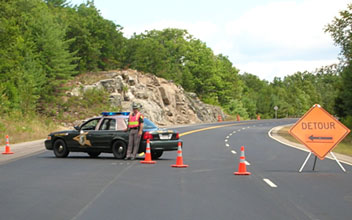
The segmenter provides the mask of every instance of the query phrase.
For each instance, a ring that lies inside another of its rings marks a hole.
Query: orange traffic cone
[[[221,115],[218,115],[218,122],[222,122],[222,118]]]
[[[245,159],[244,146],[242,146],[241,149],[241,154],[240,159],[239,168],[238,172],[234,172],[234,175],[249,175],[252,173],[248,172],[247,173]]]
[[[178,154],[176,162],[176,164],[172,165],[171,166],[171,167],[178,168],[186,168],[189,166],[184,164],[183,165],[182,149],[181,142],[178,142]]]
[[[237,113],[237,121],[240,121],[240,117]]]
[[[257,120],[260,120],[260,115],[258,113],[257,118]]]
[[[157,161],[152,161],[151,154],[150,145],[150,141],[148,138],[147,141],[146,152],[144,161],[140,161],[140,163],[145,164],[155,164],[156,162]]]
[[[13,152],[11,152],[9,144],[9,138],[7,134],[6,137],[6,141],[5,152],[1,153],[4,154],[13,154]]]

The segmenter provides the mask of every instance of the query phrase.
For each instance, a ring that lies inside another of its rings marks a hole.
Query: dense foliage
[[[171,80],[180,85],[187,91],[196,93],[204,102],[221,106],[230,114],[235,115],[239,114],[243,118],[255,118],[258,113],[263,118],[274,118],[274,106],[278,107],[278,117],[299,117],[315,103],[319,103],[331,113],[347,118],[352,115],[352,45],[351,35],[352,5],[348,6],[348,10],[340,13],[341,18],[336,18],[325,30],[331,33],[336,43],[342,47],[343,65],[322,67],[314,72],[299,72],[283,78],[276,78],[270,83],[249,73],[240,74],[227,57],[221,54],[217,55],[202,41],[193,37],[187,30],[176,29],[152,30],[139,34],[135,34],[128,39],[123,36],[123,27],[103,18],[92,0],[80,5],[72,6],[65,0],[3,0],[0,7],[0,115],[9,114],[14,111],[26,114],[35,112],[48,115],[67,111],[69,107],[63,100],[64,82],[83,72],[124,68],[131,68]]]
[[[340,74],[341,78],[338,87],[338,97],[336,100],[336,106],[335,104],[336,113],[343,118],[346,124],[352,127],[352,4],[349,4],[346,10],[340,12],[340,17],[335,17],[332,23],[327,26],[326,31],[331,34],[336,44],[341,47],[341,62],[343,66]]]
[[[131,68],[156,74],[157,76],[172,80],[176,83],[182,85],[185,90],[197,93],[203,101],[213,104],[225,106],[233,99],[239,98],[240,88],[238,77],[238,70],[234,68],[228,58],[222,55],[215,56],[213,51],[209,48],[201,41],[192,37],[186,30],[170,29],[166,29],[162,31],[153,30],[139,35],[135,35],[128,41],[127,48],[127,58],[124,63]]]

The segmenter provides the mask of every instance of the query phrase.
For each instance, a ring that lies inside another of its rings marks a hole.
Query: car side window
[[[108,130],[116,130],[116,120],[115,119],[111,119],[109,122],[109,126]]]
[[[101,125],[99,130],[116,130],[116,121],[115,119],[111,119],[108,118],[104,119]]]
[[[95,130],[95,129],[97,125],[100,120],[99,117],[98,119],[94,119],[89,121],[82,125],[81,130]]]
[[[100,130],[107,130],[107,129],[109,125],[108,122],[109,124],[109,119],[104,119],[99,129]]]
[[[127,118],[127,123],[124,118],[117,118],[117,130],[123,131],[124,130],[127,128],[128,119]]]

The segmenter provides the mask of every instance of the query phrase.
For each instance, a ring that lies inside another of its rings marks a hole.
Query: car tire
[[[87,152],[88,155],[92,158],[96,158],[102,153],[100,152]]]
[[[163,152],[164,151],[153,151],[151,152],[152,156],[152,159],[158,159],[162,156]]]
[[[69,151],[66,144],[64,140],[60,139],[59,139],[55,141],[53,146],[53,150],[56,157],[60,158],[64,158],[68,156],[69,152]]]
[[[127,152],[127,148],[126,144],[122,141],[115,141],[112,146],[112,150],[114,157],[118,159],[122,159],[125,158]]]

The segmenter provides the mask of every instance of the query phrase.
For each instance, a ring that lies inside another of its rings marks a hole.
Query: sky
[[[334,17],[339,17],[339,12],[346,9],[351,2],[347,0],[221,0],[122,0],[94,0],[95,5],[103,17],[123,27],[124,36],[128,38],[134,33],[139,34],[147,30],[162,30],[166,28],[173,28],[186,29],[193,37],[201,40],[217,54],[224,54],[241,73],[247,72],[256,75],[263,80],[272,81],[274,77],[282,78],[300,71],[313,71],[320,67],[338,63],[340,48],[336,46],[330,34],[324,32],[325,27],[333,21]],[[87,0],[67,0],[73,5],[84,3]]]

